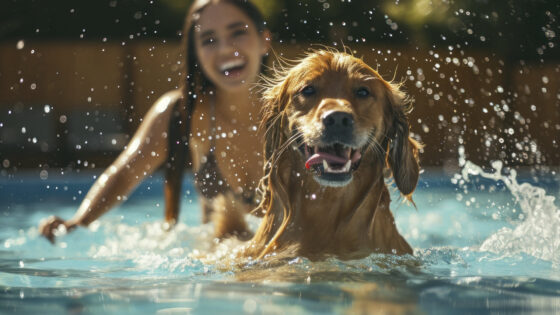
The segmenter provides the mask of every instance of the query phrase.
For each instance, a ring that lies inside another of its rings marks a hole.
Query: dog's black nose
[[[337,142],[349,144],[353,142],[354,120],[352,114],[346,112],[336,111],[331,111],[326,113],[322,118],[322,122],[324,127],[323,136],[323,141],[329,143],[333,142]]]
[[[335,111],[331,111],[322,117],[323,125],[327,128],[332,128],[342,130],[348,129],[352,129],[354,122],[352,114],[345,112]]]

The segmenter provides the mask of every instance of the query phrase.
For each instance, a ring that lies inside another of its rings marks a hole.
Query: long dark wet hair
[[[170,123],[168,135],[168,156],[166,166],[164,190],[165,196],[165,216],[166,222],[174,224],[178,217],[180,206],[181,186],[185,165],[192,166],[192,161],[190,156],[188,144],[190,129],[190,121],[196,105],[215,85],[205,76],[199,63],[194,44],[194,29],[203,10],[210,5],[221,3],[227,3],[233,5],[243,12],[253,21],[259,33],[265,32],[266,28],[264,19],[258,8],[252,3],[247,0],[194,0],[190,7],[186,17],[182,34],[182,59],[181,84],[180,88],[182,93],[181,99],[176,105]]]

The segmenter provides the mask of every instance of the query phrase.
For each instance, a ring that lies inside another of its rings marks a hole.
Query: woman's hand
[[[50,216],[40,222],[39,226],[39,230],[40,234],[49,240],[53,245],[55,242],[55,237],[64,234],[73,230],[79,225],[72,222],[66,221],[58,217],[54,216]]]

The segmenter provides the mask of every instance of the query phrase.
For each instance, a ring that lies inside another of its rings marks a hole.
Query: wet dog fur
[[[277,69],[275,77],[267,81],[263,94],[264,110],[262,126],[265,130],[265,175],[261,183],[264,198],[255,212],[264,217],[254,236],[245,248],[244,255],[256,259],[283,253],[288,256],[301,256],[316,260],[334,257],[341,259],[357,259],[376,253],[413,254],[412,249],[398,231],[390,208],[390,195],[384,179],[384,173],[390,172],[400,193],[409,201],[416,186],[419,174],[418,151],[420,145],[410,137],[407,115],[412,107],[399,85],[384,80],[378,73],[360,59],[346,53],[325,49],[311,52],[292,67]]]

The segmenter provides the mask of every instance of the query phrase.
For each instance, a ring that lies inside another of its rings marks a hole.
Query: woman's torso
[[[217,194],[230,191],[246,200],[253,198],[255,189],[257,188],[263,172],[263,137],[258,127],[259,119],[249,120],[249,104],[243,104],[235,106],[231,104],[215,104],[213,110],[211,100],[197,104],[193,112],[190,127],[189,147],[198,188],[200,193],[207,198],[211,198]],[[214,115],[215,120],[211,120]]]

